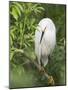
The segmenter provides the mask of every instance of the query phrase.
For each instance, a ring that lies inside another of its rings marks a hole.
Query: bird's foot
[[[39,65],[39,70],[40,72],[44,72],[45,71],[44,67],[40,66]]]
[[[49,86],[50,85],[54,85],[55,84],[54,80],[52,76],[49,76],[48,81]]]

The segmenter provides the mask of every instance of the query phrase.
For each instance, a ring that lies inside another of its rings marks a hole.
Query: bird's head
[[[55,26],[53,22],[50,18],[45,18],[41,20],[38,25],[39,27],[39,31],[46,32],[44,31],[51,30],[55,30]]]

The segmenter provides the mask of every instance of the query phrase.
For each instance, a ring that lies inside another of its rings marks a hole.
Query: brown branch
[[[48,74],[45,70],[44,67],[39,66],[37,62],[35,61],[37,60],[31,60],[31,58],[30,58],[26,55],[24,53],[24,56],[30,60],[36,67],[38,70],[42,72],[44,76],[48,79],[48,85],[55,85],[55,83],[53,77],[49,75]]]
[[[33,58],[28,56],[28,54],[26,54],[26,52],[20,49],[15,48],[14,51],[19,52],[21,53],[33,63],[39,71],[41,71],[44,76],[48,79],[48,85],[54,85],[55,83],[53,77],[49,75],[48,74],[45,70],[44,67],[39,66],[37,62],[36,63],[36,58],[35,57]],[[24,54],[24,52],[25,52],[25,53]]]

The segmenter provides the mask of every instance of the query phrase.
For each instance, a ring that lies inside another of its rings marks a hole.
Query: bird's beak
[[[46,26],[44,29],[45,32],[46,28]]]
[[[46,26],[42,32],[40,40],[40,44],[41,42],[43,37],[46,29]]]
[[[44,30],[41,35],[40,42],[40,44],[44,35]]]

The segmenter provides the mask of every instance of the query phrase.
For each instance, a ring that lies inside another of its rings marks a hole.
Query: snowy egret
[[[39,22],[39,23],[35,32],[35,52],[38,60],[38,64],[41,65],[43,65],[45,67],[47,65],[48,61],[48,57],[53,51],[56,44],[56,30],[55,25],[51,19],[49,18],[45,18],[43,19]]]

